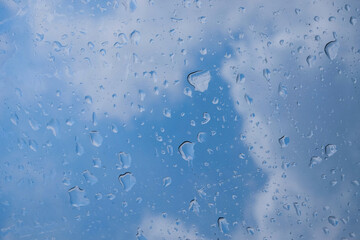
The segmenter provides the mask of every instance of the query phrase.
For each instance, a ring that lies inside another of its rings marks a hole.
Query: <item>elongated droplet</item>
[[[90,138],[92,145],[96,147],[100,147],[102,145],[103,139],[99,132],[97,131],[91,131],[90,134]]]
[[[194,199],[190,201],[189,207],[189,211],[194,212],[192,213],[198,214],[200,210],[200,206],[196,199]]]
[[[119,155],[119,159],[121,164],[121,168],[127,169],[131,167],[131,161],[132,163],[131,155],[127,153],[123,152],[120,152]]]
[[[172,181],[171,177],[167,177],[163,178],[163,186],[166,187],[170,186],[172,182]]]
[[[54,136],[57,136],[59,131],[59,127],[60,125],[59,121],[55,119],[51,119],[47,124],[46,128],[52,132]]]
[[[279,143],[282,148],[284,148],[288,146],[290,142],[290,138],[286,136],[282,136],[279,140]]]
[[[229,234],[230,230],[229,229],[229,224],[225,218],[223,217],[219,217],[218,220],[218,226],[221,232],[225,234]]]

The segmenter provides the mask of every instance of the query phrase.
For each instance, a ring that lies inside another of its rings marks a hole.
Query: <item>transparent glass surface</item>
[[[360,207],[360,82],[360,2],[355,0],[326,1],[322,0],[303,1],[169,0],[112,0],[106,1],[84,0],[0,0],[0,240],[118,239],[157,240],[230,239],[282,240],[289,239],[358,239],[360,235],[359,211]]]

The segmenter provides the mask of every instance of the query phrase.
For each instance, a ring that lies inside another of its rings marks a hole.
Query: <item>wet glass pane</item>
[[[141,0],[77,1],[55,0],[9,0],[0,2],[0,239],[8,240],[103,239],[127,239],[148,240],[171,239],[267,239],[357,239],[360,235],[359,221],[360,149],[360,32],[358,20],[360,16],[360,2],[355,0],[323,1],[305,1]]]

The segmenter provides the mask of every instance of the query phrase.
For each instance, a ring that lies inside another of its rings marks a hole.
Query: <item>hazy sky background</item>
[[[359,237],[359,202],[360,113],[359,72],[360,36],[359,31],[360,5],[358,1],[177,1],[136,0],[112,1],[18,1],[0,1],[0,99],[1,103],[0,132],[0,233],[1,239],[224,239],[348,239]]]

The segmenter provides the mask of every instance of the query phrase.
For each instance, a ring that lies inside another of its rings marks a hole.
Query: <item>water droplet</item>
[[[247,227],[246,229],[248,234],[250,235],[254,235],[255,233],[255,232],[254,228],[251,227]]]
[[[329,228],[325,227],[323,227],[323,231],[325,235],[326,233],[326,235],[329,234],[330,231]]]
[[[229,224],[225,218],[223,217],[219,217],[217,223],[218,221],[218,226],[221,232],[225,234],[229,234],[230,230],[229,229]]]
[[[99,158],[93,158],[93,167],[97,168],[101,168],[101,159]]]
[[[90,201],[87,197],[86,198],[85,191],[81,189],[77,186],[76,186],[68,190],[68,191],[70,198],[70,202],[72,206],[77,207],[85,206],[89,204],[90,202]]]
[[[245,75],[243,74],[237,74],[236,79],[236,83],[242,84],[245,83]]]
[[[329,157],[333,156],[337,151],[336,145],[332,144],[328,144],[327,146],[326,144],[325,150],[325,154]]]
[[[295,209],[297,216],[301,216],[301,210],[299,208],[300,206],[298,202],[294,202],[293,205]]]
[[[135,30],[130,34],[130,38],[131,42],[137,45],[140,43],[141,37],[140,32],[136,30]]]
[[[189,211],[194,212],[192,213],[198,214],[200,210],[200,206],[196,199],[194,199],[190,201],[189,207]]]
[[[171,177],[166,177],[164,178],[163,179],[163,186],[165,187],[169,187],[167,186],[171,185],[172,181]]]
[[[336,39],[335,41],[331,41],[326,44],[324,50],[327,56],[330,60],[334,60],[336,57],[338,53],[338,51],[340,47],[340,45]]]
[[[61,51],[64,46],[58,41],[54,41],[52,45],[53,45],[53,49],[56,53],[57,52]]]
[[[124,152],[120,152],[119,154],[119,158],[121,166],[121,168],[127,169],[131,167],[131,161],[132,163],[131,155],[127,153]]]
[[[85,99],[86,103],[91,104],[92,104],[92,97],[90,96],[85,96]]]
[[[71,126],[69,127],[73,126],[74,122],[75,123],[73,119],[72,118],[68,118],[66,121],[66,125]]]
[[[263,69],[263,74],[264,78],[268,81],[270,81],[270,75],[271,73],[269,69]]]
[[[207,90],[208,88],[209,83],[211,79],[211,76],[209,71],[197,71],[190,73],[187,77],[187,79],[190,85],[192,85],[195,89],[195,91],[203,92]]]
[[[35,120],[31,118],[29,120],[29,124],[31,128],[35,131],[38,131],[40,129],[41,125]]]
[[[320,164],[322,162],[322,158],[318,156],[313,156],[312,158],[311,156],[309,167],[310,165],[310,169],[311,168],[316,165]]]
[[[211,117],[209,113],[205,112],[204,114],[203,112],[203,118],[204,120],[200,123],[204,125],[208,123],[211,119]]]
[[[120,39],[116,42],[118,43],[118,47],[122,47],[126,45],[128,41],[128,40],[125,34],[124,33],[120,33],[119,35],[118,33],[118,39]]]
[[[84,152],[84,148],[83,147],[80,143],[76,143],[76,145],[75,150],[77,155],[79,156],[83,155]]]
[[[283,98],[284,99],[286,99],[287,95],[287,90],[286,86],[284,86],[281,82],[278,87],[278,92],[279,96]]]
[[[100,147],[102,145],[103,139],[103,138],[98,131],[91,131],[90,134],[90,138],[92,145],[96,147]]]
[[[206,141],[207,135],[205,132],[199,132],[197,136],[197,141],[200,143],[202,143]]]
[[[278,139],[280,140],[278,140],[281,147],[284,148],[288,146],[290,141],[290,138],[286,136],[282,136],[282,137]]]
[[[140,228],[137,229],[136,240],[146,240],[148,239],[144,237],[143,232]]]
[[[126,173],[119,175],[118,179],[126,192],[130,191],[132,189],[136,182],[136,178],[130,172],[126,172]]]
[[[306,59],[306,61],[309,67],[312,67],[316,60],[316,56],[312,55],[309,55]]]
[[[171,110],[167,108],[164,108],[163,111],[163,115],[168,118],[171,118]]]
[[[350,22],[352,25],[356,25],[357,22],[357,18],[353,16],[350,17]]]
[[[192,97],[192,91],[189,87],[185,87],[184,90],[184,94],[187,96]]]
[[[112,124],[111,127],[112,132],[114,133],[118,133],[118,127],[114,124]]]
[[[92,120],[93,126],[96,126],[97,124],[97,119],[96,114],[94,111],[92,114]]]
[[[52,132],[54,136],[58,136],[57,135],[59,131],[60,124],[58,120],[54,119],[51,119],[47,124],[46,128]]]
[[[337,226],[338,222],[339,222],[337,218],[334,216],[329,216],[328,218],[328,222],[333,226]]]
[[[181,155],[184,160],[189,162],[190,165],[190,163],[194,158],[194,145],[196,144],[189,141],[184,141],[179,147],[178,149]]]
[[[38,147],[38,145],[36,141],[31,139],[29,141],[29,147],[32,151],[36,152]]]
[[[97,177],[92,174],[91,174],[89,170],[85,170],[83,173],[84,179],[85,177],[86,182],[92,185],[94,185],[98,181]]]
[[[248,105],[251,105],[253,101],[253,97],[252,99],[248,94],[245,94],[244,97],[245,100]]]
[[[18,124],[19,120],[19,118],[17,114],[15,113],[11,115],[10,120],[15,126]]]

